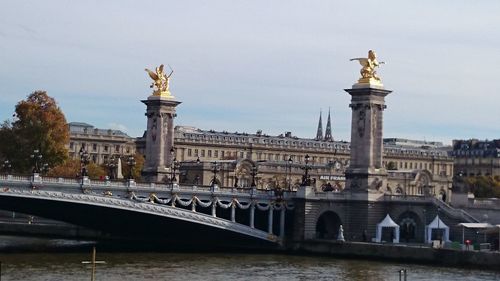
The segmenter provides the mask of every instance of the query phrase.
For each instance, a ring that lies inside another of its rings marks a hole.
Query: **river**
[[[98,247],[97,260],[105,261],[105,264],[97,264],[96,281],[189,280],[298,280],[353,280],[399,280],[398,269],[407,268],[408,280],[436,280],[443,281],[470,280],[500,280],[500,272],[458,268],[440,267],[360,260],[341,259],[328,257],[237,253],[162,253],[140,252],[100,252]],[[53,281],[90,280],[91,268],[80,262],[90,260],[91,243],[62,240],[19,238],[0,236],[1,281],[18,280],[27,281],[42,280]],[[29,248],[37,251],[27,252]]]

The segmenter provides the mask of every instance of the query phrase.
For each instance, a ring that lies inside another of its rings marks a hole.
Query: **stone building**
[[[79,159],[79,152],[82,147],[86,150],[90,157],[90,161],[99,164],[103,164],[113,155],[119,156],[135,154],[136,149],[135,138],[129,136],[125,133],[119,130],[105,129],[99,129],[89,124],[80,122],[72,122],[68,124],[70,132],[70,141],[67,146],[69,153],[70,159]]]
[[[345,189],[345,170],[349,166],[350,152],[350,142],[336,141],[331,138],[309,139],[296,137],[289,132],[276,136],[271,136],[259,131],[254,134],[222,131],[204,130],[187,126],[176,126],[174,132],[175,156],[179,164],[178,171],[180,183],[209,185],[213,179],[215,162],[217,162],[217,180],[220,185],[227,186],[250,187],[253,179],[258,188],[272,189],[276,187],[296,189],[302,182],[306,166],[314,187],[335,190]],[[389,138],[384,140],[384,156],[382,164],[388,171],[387,191],[396,194],[422,195],[427,194],[449,197],[449,190],[453,173],[453,158],[449,157],[446,147],[442,143],[413,140]],[[112,155],[119,156],[135,154],[136,149],[144,154],[144,137],[134,138],[119,130],[99,129],[87,123],[73,122],[68,124],[70,131],[70,141],[68,147],[71,158],[78,159],[82,144],[89,154],[92,162],[103,165]],[[309,158],[307,165],[304,160],[307,154]],[[168,181],[170,170],[166,171]]]
[[[306,166],[313,184],[318,188],[330,188],[334,190],[342,190],[345,186],[345,170],[350,165],[350,142],[319,139],[298,138],[289,132],[276,136],[271,136],[259,131],[254,134],[222,131],[206,130],[185,126],[176,126],[174,132],[175,156],[180,165],[180,183],[209,185],[213,179],[215,167],[217,183],[224,186],[250,187],[253,178],[258,188],[272,189],[278,187],[296,189],[302,182]],[[453,161],[442,143],[396,139],[384,139],[384,157],[382,163],[389,171],[387,191],[393,193],[415,195],[433,194],[450,198],[449,190],[453,173]],[[142,152],[144,148],[144,140],[140,137],[137,141],[137,151]],[[307,154],[309,158],[307,165],[305,159]],[[252,178],[252,172],[257,174]]]
[[[500,139],[490,140],[492,141],[485,140],[483,141],[475,139],[468,140],[453,140],[453,148],[452,155],[455,159],[454,164],[456,171],[460,171],[467,176],[500,176]]]

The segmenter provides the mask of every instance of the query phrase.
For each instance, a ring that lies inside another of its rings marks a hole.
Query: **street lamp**
[[[291,189],[291,167],[293,163],[291,156],[290,156],[287,162],[287,171],[286,169],[287,175],[287,190],[290,191]]]
[[[427,222],[426,217],[426,210],[424,206],[423,212],[424,226],[424,243],[428,242],[427,241],[427,232],[426,225],[427,227],[426,222]]]
[[[30,158],[32,158],[34,162],[34,166],[33,173],[40,173],[39,164],[42,158],[42,155],[38,149],[36,149],[32,152],[34,153],[30,155]]]
[[[258,169],[256,165],[253,165],[251,171],[252,180],[251,187],[256,187],[256,177],[258,173]]]
[[[6,172],[4,173],[9,174],[12,168],[12,166],[9,160],[5,160],[3,164],[2,165],[2,169]]]
[[[136,164],[136,160],[135,160],[134,156],[130,155],[127,159],[127,164],[129,168],[129,173],[128,178],[129,180],[133,180],[133,176],[134,168]]]
[[[302,183],[303,186],[309,186],[310,184],[310,178],[309,171],[311,168],[309,165],[310,156],[307,154],[306,153],[305,160],[305,164],[303,168],[304,172]]]
[[[109,159],[108,158],[105,164],[108,169],[108,176],[110,180],[115,179],[115,169],[117,166],[116,158],[113,154]]]
[[[49,163],[43,163],[45,164],[41,165],[41,171],[39,172],[46,174],[47,174],[50,169],[49,165],[47,164]]]
[[[440,222],[439,214],[440,210],[440,207],[437,207],[437,211],[438,225],[438,237],[437,237],[440,242],[441,245],[441,237]]]
[[[213,165],[214,163],[212,171],[213,173],[213,177],[211,183],[211,187],[214,188],[215,188],[217,181],[217,174],[219,171],[219,166],[217,161],[215,161],[214,160]]]
[[[88,165],[90,161],[90,157],[86,150],[85,149],[83,144],[79,152],[80,157],[81,173],[82,178],[88,176],[86,165]]]
[[[179,163],[176,158],[175,148],[173,146],[170,150],[171,159],[171,174],[170,181],[172,185],[177,181],[176,176],[176,171],[179,167]]]

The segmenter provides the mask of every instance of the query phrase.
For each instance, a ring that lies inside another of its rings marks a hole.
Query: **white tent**
[[[449,242],[449,227],[442,221],[440,219],[438,215],[436,215],[435,219],[428,225],[425,227],[426,235],[426,240],[429,244],[430,243],[432,242],[431,237],[432,239],[432,230],[435,229],[443,229],[444,233],[442,238],[445,242]]]
[[[378,224],[377,225],[376,237],[375,241],[377,242],[381,242],[382,233],[382,229],[385,227],[393,228],[393,235],[394,239],[393,239],[392,243],[399,243],[400,227],[400,226],[393,221],[389,214],[387,214],[385,218]]]

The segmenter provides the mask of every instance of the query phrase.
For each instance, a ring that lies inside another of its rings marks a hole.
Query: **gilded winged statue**
[[[164,74],[164,65],[162,64],[158,67],[155,68],[156,72],[154,72],[146,68],[145,70],[149,75],[153,81],[151,85],[150,84],[150,88],[154,88],[154,95],[169,94],[169,80],[173,73],[173,72],[172,68],[169,75]]]
[[[361,76],[362,76],[359,82],[363,82],[367,81],[371,78],[372,78],[380,82],[380,77],[377,76],[375,69],[377,66],[378,68],[380,64],[384,64],[384,62],[378,62],[376,57],[376,53],[372,50],[369,50],[368,54],[368,58],[354,58],[349,60],[351,61],[356,60],[361,64],[362,68],[360,71]]]

